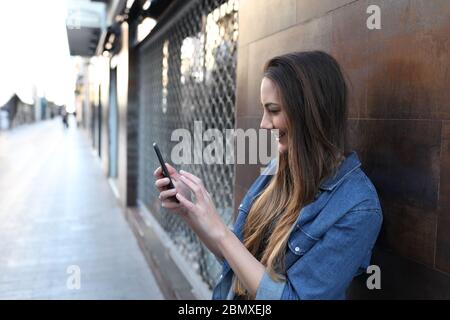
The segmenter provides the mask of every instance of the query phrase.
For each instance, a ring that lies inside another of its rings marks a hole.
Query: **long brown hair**
[[[264,65],[264,76],[273,81],[281,98],[281,103],[287,117],[288,149],[286,153],[280,154],[275,175],[261,194],[253,203],[244,226],[244,246],[265,266],[271,278],[277,281],[285,279],[284,260],[288,238],[301,208],[313,201],[321,182],[334,173],[343,158],[345,139],[347,89],[340,67],[334,58],[321,51],[290,53],[272,58]],[[239,295],[245,295],[250,298],[241,282],[236,279],[235,292]]]

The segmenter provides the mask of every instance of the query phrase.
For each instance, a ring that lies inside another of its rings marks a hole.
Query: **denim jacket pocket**
[[[288,269],[293,263],[307,252],[316,244],[318,240],[307,234],[300,228],[296,227],[289,237],[288,244],[288,249],[286,255],[286,269]]]

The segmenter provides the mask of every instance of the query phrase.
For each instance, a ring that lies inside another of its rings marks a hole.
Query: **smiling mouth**
[[[277,142],[278,141],[286,135],[285,132],[281,132],[281,130],[277,136],[276,137]]]

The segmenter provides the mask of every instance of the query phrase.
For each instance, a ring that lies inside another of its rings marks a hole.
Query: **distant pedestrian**
[[[68,113],[64,108],[62,111],[62,119],[63,125],[66,129],[67,128],[69,127],[68,120]]]

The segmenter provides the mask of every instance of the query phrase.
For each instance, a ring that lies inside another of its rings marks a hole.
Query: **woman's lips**
[[[285,133],[281,131],[278,132],[280,133],[276,136],[276,140],[280,140],[281,138],[285,136]]]

